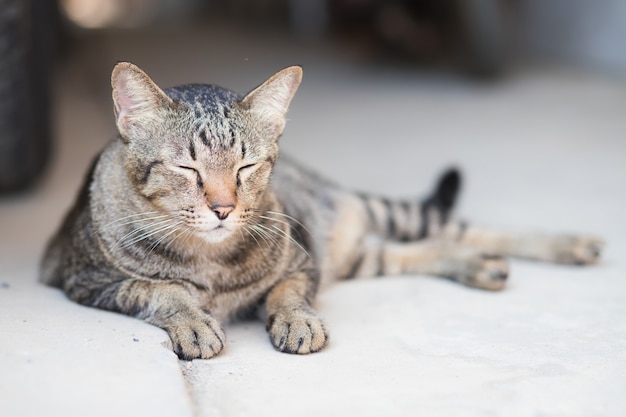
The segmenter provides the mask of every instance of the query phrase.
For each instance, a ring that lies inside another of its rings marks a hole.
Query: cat
[[[214,357],[224,349],[226,340],[222,324],[234,318],[257,313],[265,318],[270,341],[278,351],[302,354],[320,351],[328,344],[329,332],[312,307],[319,285],[332,280],[405,273],[437,275],[480,289],[502,290],[508,277],[507,255],[568,264],[596,264],[604,242],[589,236],[541,235],[490,230],[452,219],[452,212],[461,184],[461,174],[454,168],[444,173],[427,199],[399,201],[346,190],[279,153],[278,140],[283,133],[288,107],[302,79],[302,69],[296,66],[283,69],[246,95],[211,85],[187,85],[161,90],[143,70],[128,62],[116,64],[111,77],[115,119],[119,135],[109,143],[94,161],[76,202],[47,248],[42,261],[41,281],[62,289],[69,298],[79,303],[140,318],[167,331],[175,353],[183,360]]]

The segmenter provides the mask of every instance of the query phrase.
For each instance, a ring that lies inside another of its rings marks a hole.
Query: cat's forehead
[[[194,110],[197,118],[217,115],[220,116],[227,116],[226,112],[231,108],[234,102],[240,99],[239,95],[233,91],[213,85],[197,84],[191,84],[169,88],[164,90],[167,95],[176,101],[187,104]]]
[[[246,155],[239,149],[243,149],[241,133],[237,119],[231,117],[233,106],[240,98],[235,92],[220,87],[209,85],[192,84],[172,88],[164,90],[169,97],[185,105],[191,110],[193,115],[192,119],[184,118],[185,122],[182,125],[185,130],[184,134],[190,142],[188,146],[190,156],[200,158],[204,155],[210,157],[212,164],[228,162],[227,155]],[[187,148],[187,144],[178,148],[182,151]],[[171,143],[181,144],[179,140],[175,140]]]

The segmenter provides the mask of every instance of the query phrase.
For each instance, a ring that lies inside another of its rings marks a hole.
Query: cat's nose
[[[234,205],[230,205],[224,206],[216,205],[211,207],[211,209],[216,215],[220,220],[225,220],[228,216],[234,209]]]

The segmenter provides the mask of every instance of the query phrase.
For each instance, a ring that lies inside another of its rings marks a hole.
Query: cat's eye
[[[196,172],[198,171],[194,168],[187,166],[178,165],[177,167],[185,170],[188,170]]]
[[[237,172],[237,187],[240,187],[242,184],[241,178],[241,174],[244,173],[252,168],[256,166],[256,164],[247,164],[249,165],[245,165],[239,168]]]
[[[239,168],[238,172],[240,172],[251,168],[255,166],[257,164],[250,164],[243,166]]]
[[[196,175],[196,181],[199,188],[203,188],[203,182],[200,174],[198,170],[192,167],[180,165],[176,166],[181,169],[191,171],[195,173]]]

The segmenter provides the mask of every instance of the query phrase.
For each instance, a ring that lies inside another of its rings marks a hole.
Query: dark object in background
[[[0,0],[0,193],[13,192],[23,190],[33,185],[43,172],[49,158],[51,145],[50,89],[56,29],[56,2],[49,0]]]
[[[505,29],[507,6],[506,2],[502,0],[457,0],[459,27],[458,37],[460,41],[462,58],[467,69],[475,75],[485,77],[497,76],[503,71],[507,60],[506,51],[509,46],[508,34]]]
[[[490,77],[499,75],[506,65],[506,51],[510,40],[504,26],[511,0],[365,0],[356,2],[351,0],[329,0],[331,27],[341,32],[360,32],[375,40],[379,50],[386,54],[392,52],[401,57],[422,63],[435,63],[448,62],[477,76]]]

